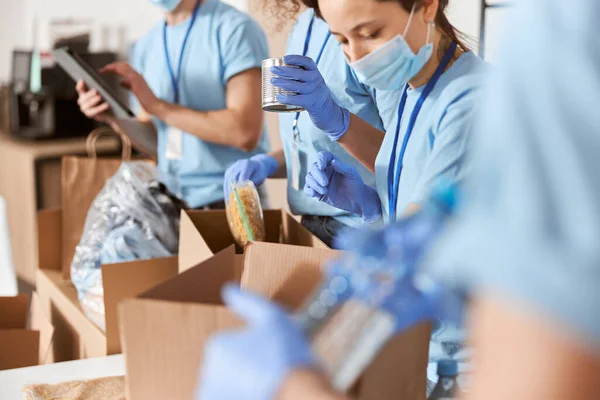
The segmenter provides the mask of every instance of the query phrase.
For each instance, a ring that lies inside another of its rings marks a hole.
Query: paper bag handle
[[[121,141],[122,145],[122,153],[121,157],[123,161],[130,161],[132,153],[132,147],[130,139],[127,136],[113,130],[113,129],[106,127],[101,127],[94,130],[87,136],[86,143],[86,147],[87,153],[89,158],[93,159],[97,158],[96,144],[98,139],[103,136],[115,135],[119,137]]]

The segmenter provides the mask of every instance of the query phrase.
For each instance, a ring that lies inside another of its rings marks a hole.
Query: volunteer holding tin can
[[[330,136],[361,161],[375,164],[376,186],[364,181],[353,166],[325,149],[319,156],[306,178],[305,193],[330,205],[362,216],[370,221],[395,222],[404,214],[418,210],[436,180],[443,178],[452,183],[461,183],[466,173],[465,156],[471,132],[484,63],[463,44],[459,35],[444,14],[449,0],[359,0],[333,1],[302,0],[305,5],[312,8],[328,22],[333,35],[339,42],[349,64],[362,83],[377,90],[401,90],[401,99],[397,109],[395,122],[390,126],[375,159],[370,144],[373,140],[361,132],[359,121],[340,105],[329,105],[327,116],[306,101],[318,94],[325,97],[328,88],[314,85],[316,73],[305,63],[290,59],[288,64],[305,67],[308,71],[278,66],[276,85],[300,95],[296,96],[280,96],[283,103],[304,106],[312,117],[325,120],[332,129]]]
[[[305,60],[285,60],[289,64],[305,68],[277,67],[273,72],[279,75],[274,84],[298,95],[278,96],[282,103],[305,107],[313,119],[327,124],[331,138],[364,162],[374,162],[376,185],[364,181],[355,167],[326,150],[319,153],[306,178],[304,193],[327,204],[358,215],[368,222],[395,223],[405,215],[418,211],[437,181],[443,180],[448,184],[460,185],[468,173],[466,156],[475,118],[475,111],[486,65],[462,43],[460,36],[444,14],[449,0],[302,0],[305,5],[311,7],[328,22],[333,36],[338,40],[350,66],[362,83],[377,90],[399,90],[401,95],[394,122],[389,127],[375,159],[371,150],[372,139],[359,128],[361,121],[340,105],[330,104],[326,107],[315,107],[310,99],[327,97],[328,86],[315,85],[321,75]],[[461,370],[468,368],[468,353],[463,347],[464,336],[461,327],[437,320],[430,347],[429,379],[431,388],[437,379],[436,367],[438,359],[453,358],[461,362]]]
[[[303,216],[302,221],[304,226],[329,245],[337,232],[346,226],[355,227],[364,223],[360,217],[310,198],[303,193],[305,178],[311,165],[315,162],[320,151],[328,151],[345,162],[354,166],[364,181],[371,185],[375,184],[374,176],[335,141],[330,140],[327,124],[314,118],[314,114],[299,111],[302,106],[284,107],[275,98],[280,90],[273,86],[270,66],[295,63],[310,62],[314,69],[318,66],[324,77],[319,84],[325,85],[324,79],[331,91],[314,106],[324,110],[323,118],[329,118],[327,111],[330,105],[339,104],[362,119],[373,135],[383,138],[383,124],[374,101],[375,93],[359,82],[346,63],[339,45],[331,35],[328,25],[314,14],[314,10],[308,10],[300,15],[288,39],[287,54],[293,54],[278,60],[266,60],[263,64],[263,108],[268,111],[293,111],[280,114],[279,123],[283,148],[270,154],[264,154],[236,162],[226,173],[225,192],[229,191],[229,182],[234,181],[252,180],[259,187],[270,177],[287,178],[287,190],[289,206],[294,214]],[[276,12],[282,12],[280,4],[275,4]],[[300,72],[309,70],[294,68]]]

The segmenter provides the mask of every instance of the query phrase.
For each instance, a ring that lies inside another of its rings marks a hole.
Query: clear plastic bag
[[[123,162],[114,176],[109,179],[90,207],[86,220],[83,234],[75,252],[71,267],[71,279],[78,292],[80,303],[87,316],[101,329],[105,330],[103,289],[100,265],[105,264],[172,256],[178,251],[179,213],[183,204],[172,197],[158,181],[156,168],[145,162]]]
[[[242,182],[232,182],[229,198],[227,202],[226,213],[230,229],[235,240],[238,245],[243,246],[250,242],[261,241],[265,241],[265,226],[260,198],[257,189],[252,181],[246,181]]]

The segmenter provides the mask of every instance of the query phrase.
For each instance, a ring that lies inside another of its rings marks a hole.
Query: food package
[[[101,265],[165,257],[178,254],[179,218],[181,208],[186,205],[173,196],[162,183],[157,181],[157,168],[145,162],[123,162],[116,174],[108,180],[102,190],[95,199],[88,212],[82,237],[76,249],[71,266],[71,279],[78,292],[79,301],[87,317],[101,329],[105,330],[104,305]]]
[[[257,189],[252,181],[245,181],[243,182],[231,182],[231,189],[227,203],[226,213],[230,229],[235,240],[238,245],[243,246],[250,242],[265,241],[265,226],[260,198]]]
[[[64,399],[75,400],[125,400],[125,390],[124,377],[111,377],[84,381],[78,381],[66,382],[53,385],[45,384],[36,384],[28,385],[23,388],[24,400],[60,400]]]

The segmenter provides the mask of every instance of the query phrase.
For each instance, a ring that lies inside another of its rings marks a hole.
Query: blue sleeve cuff
[[[350,123],[350,111],[344,108],[340,107],[339,106],[340,109],[342,121],[341,129],[337,132],[329,133],[328,135],[330,139],[330,140],[335,142],[342,138],[346,133],[348,131]]]

